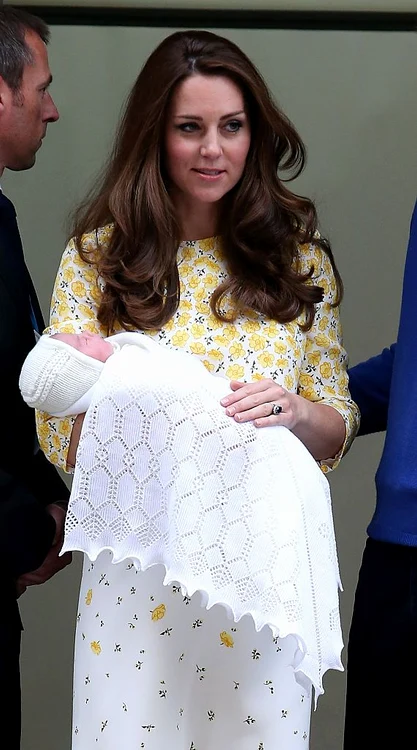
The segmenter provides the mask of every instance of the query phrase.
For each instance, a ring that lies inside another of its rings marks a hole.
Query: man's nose
[[[47,99],[44,106],[44,122],[56,122],[59,118],[59,113],[51,96],[47,91],[46,95]]]

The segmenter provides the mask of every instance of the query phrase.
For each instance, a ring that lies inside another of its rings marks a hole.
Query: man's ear
[[[6,107],[10,106],[13,100],[13,93],[8,85],[2,76],[0,76],[0,115],[3,113]]]

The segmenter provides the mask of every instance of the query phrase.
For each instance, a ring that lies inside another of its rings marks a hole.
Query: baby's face
[[[84,354],[104,363],[114,352],[112,345],[98,334],[90,333],[89,331],[85,331],[78,334],[67,334],[69,333],[55,334],[53,337],[77,349]]]

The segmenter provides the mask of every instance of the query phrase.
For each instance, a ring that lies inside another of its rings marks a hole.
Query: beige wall
[[[417,104],[415,93],[416,35],[393,33],[262,31],[232,31],[224,33],[242,46],[261,69],[282,106],[296,124],[308,147],[309,162],[297,188],[316,199],[323,231],[329,236],[347,289],[342,311],[346,343],[353,363],[374,353],[395,339],[400,301],[401,282],[409,223],[416,192],[417,157],[416,140]],[[49,132],[35,168],[26,174],[6,174],[2,185],[17,204],[26,254],[45,312],[64,241],[67,215],[105,158],[122,100],[146,56],[170,30],[160,29],[54,27],[50,55],[54,76],[53,92],[62,118]],[[70,750],[71,661],[80,561],[77,555],[74,565],[45,586],[29,591],[21,600],[26,630],[22,655],[24,720],[22,750]],[[368,521],[374,505],[373,478],[383,439],[379,436],[359,439],[331,480],[341,571],[345,590],[340,599],[345,633],[350,619],[353,593]],[[345,674],[331,673],[325,681],[326,691],[314,716],[311,750],[341,750]]]
[[[416,12],[415,0],[260,0],[256,4],[256,9],[303,11],[345,11]],[[254,10],[254,0],[73,0],[71,6],[87,7],[109,7],[144,8],[148,7],[155,8],[171,8],[212,9],[232,8]],[[43,0],[42,4],[47,6],[68,5],[68,0]],[[39,5],[38,0],[19,0],[9,4],[20,5]]]

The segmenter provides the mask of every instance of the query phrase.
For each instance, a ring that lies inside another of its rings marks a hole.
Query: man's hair
[[[7,6],[0,6],[0,75],[12,91],[18,92],[21,85],[25,65],[33,64],[33,55],[25,39],[25,33],[34,32],[47,44],[50,36],[49,29],[43,20],[27,12]]]

